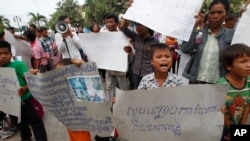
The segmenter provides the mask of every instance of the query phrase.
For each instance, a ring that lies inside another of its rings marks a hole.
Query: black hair
[[[80,26],[84,27],[83,24],[78,24],[77,27],[78,29]]]
[[[37,28],[35,24],[30,24],[29,26],[34,28],[35,30]]]
[[[58,20],[59,21],[63,21],[68,18],[70,18],[68,16],[64,15],[63,15],[59,17]]]
[[[41,29],[38,31],[43,32],[44,30],[48,30],[47,27],[43,27],[45,26],[39,28]]]
[[[238,18],[238,15],[234,13],[229,13],[226,18],[225,21],[225,22],[232,21]]]
[[[163,43],[158,43],[153,45],[152,45],[148,47],[148,50],[150,50],[150,57],[152,60],[155,51],[158,49],[168,49],[170,52],[172,56],[173,54],[173,52],[171,48],[167,45]]]
[[[15,28],[11,26],[6,29],[8,30],[15,30]]]
[[[24,34],[28,40],[32,42],[36,39],[36,35],[35,31],[28,29],[28,30],[24,32]]]
[[[93,29],[94,25],[97,25],[98,27],[99,32],[100,31],[100,27],[98,23],[93,23],[90,28],[90,31],[93,32]]]
[[[223,4],[226,12],[227,14],[230,8],[230,5],[229,0],[213,0],[210,5],[209,8],[209,12],[213,6],[219,4]]]
[[[108,15],[112,15],[109,13],[105,13],[102,18],[103,20],[104,22],[105,20]]]
[[[200,12],[198,13],[206,14],[204,10],[200,10]]]
[[[3,36],[4,38],[5,32],[3,31],[1,32],[0,30],[0,40],[2,40]]]
[[[56,66],[59,65],[63,65],[64,66],[73,64],[71,58],[63,58],[60,60],[59,61],[56,65]]]
[[[109,15],[106,15],[105,19],[114,19],[115,23],[119,23],[119,20],[117,15],[111,14],[107,14]]]
[[[225,68],[228,66],[232,66],[233,65],[233,61],[238,58],[244,56],[242,55],[246,55],[250,57],[250,47],[244,44],[240,43],[238,44],[234,44],[222,50],[220,54],[220,60]]]
[[[151,28],[145,27],[147,28],[150,35],[153,36],[154,34],[154,30],[150,29]]]
[[[205,25],[208,19],[208,14],[209,13],[205,14],[203,22]]]
[[[11,47],[10,43],[6,42],[8,41],[0,40],[0,48],[7,48],[11,54]]]

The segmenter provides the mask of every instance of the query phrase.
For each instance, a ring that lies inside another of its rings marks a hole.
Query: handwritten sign
[[[104,95],[102,84],[100,87],[101,80],[96,67],[96,64],[89,62],[90,63],[85,63],[79,68],[74,65],[66,66],[62,68],[56,69],[46,73],[40,73],[36,75],[33,75],[29,73],[26,74],[26,79],[30,90],[34,97],[41,101],[42,105],[47,109],[60,121],[68,128],[72,130],[86,130],[98,135],[105,136],[109,136],[113,129],[113,122],[110,109],[107,103],[103,102],[103,96],[96,96],[97,94]],[[96,85],[94,81],[98,81],[99,79],[100,83]],[[89,98],[85,100],[85,96]],[[98,103],[94,102],[97,101]]]
[[[115,127],[118,129],[121,140],[134,141],[138,140],[143,141],[153,141],[151,140],[163,141],[167,140],[174,141],[214,141],[220,139],[224,122],[223,115],[220,111],[221,106],[224,104],[228,86],[224,85],[191,85],[189,86],[173,87],[148,90],[122,91],[117,89],[117,101],[114,105],[114,117]]]
[[[14,69],[10,68],[0,68],[0,111],[2,111],[8,114],[13,115],[18,117],[18,122],[20,122],[21,118],[20,113],[21,115],[21,100],[18,94],[19,83]]]
[[[236,29],[232,40],[232,44],[239,43],[243,43],[249,46],[250,46],[250,41],[248,37],[249,37],[250,33],[250,27],[249,29],[250,21],[250,4],[247,8],[247,10],[245,11],[240,19]]]
[[[123,49],[125,45],[126,46],[129,45],[129,41],[125,35],[121,32],[105,32],[101,33],[88,33],[78,34],[80,41],[83,46],[84,53],[85,51],[88,56],[88,59],[91,61],[96,62],[98,68],[103,69],[125,72],[127,71],[128,61],[128,56]]]
[[[201,6],[203,2],[202,0],[190,0],[186,1],[180,0],[134,0],[133,4],[132,5],[127,11],[124,16],[124,18],[130,20],[135,21],[144,25],[164,35],[172,36],[185,41],[188,41],[195,23],[195,19],[194,16],[198,13]]]
[[[6,41],[8,41],[11,45],[15,47],[16,51],[16,55],[17,57],[21,57],[21,60],[26,64],[29,69],[31,69],[32,68],[31,63],[31,56],[32,56],[31,52],[31,48],[30,43],[29,43],[26,41],[20,39],[16,39],[13,35],[13,34],[6,30],[5,31],[5,37]]]

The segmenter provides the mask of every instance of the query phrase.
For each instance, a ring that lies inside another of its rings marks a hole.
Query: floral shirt
[[[237,89],[230,85],[228,90],[228,94],[227,95],[225,104],[227,107],[226,115],[230,120],[231,124],[238,125],[242,116],[242,114],[245,108],[250,102],[250,92],[249,94],[250,88],[250,77],[248,77],[246,82],[244,88],[240,89]],[[223,77],[224,78],[220,78],[217,82],[219,84],[229,84],[229,82]]]
[[[160,86],[157,81],[155,77],[155,73],[151,73],[143,77],[138,87],[138,89],[150,89],[159,88]],[[168,72],[168,74],[167,78],[164,83],[162,87],[168,87],[179,86],[183,85],[183,82],[181,78],[176,75],[172,73]]]

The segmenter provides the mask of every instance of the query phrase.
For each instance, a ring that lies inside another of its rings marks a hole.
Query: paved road
[[[66,127],[60,122],[52,115],[45,109],[44,122],[47,133],[48,139],[48,141],[69,141],[69,140],[67,132]],[[18,131],[17,133],[13,135],[13,136],[9,138],[4,140],[0,138],[0,141],[19,141],[20,139],[20,135]],[[36,141],[34,140],[36,139],[32,138],[33,141]]]

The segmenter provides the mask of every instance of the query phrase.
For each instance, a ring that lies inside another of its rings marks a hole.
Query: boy
[[[248,117],[250,98],[249,93],[250,79],[249,74],[250,76],[250,48],[247,46],[243,44],[235,44],[223,50],[220,56],[223,65],[228,72],[224,77],[220,78],[217,82],[219,84],[230,84],[227,95],[225,105],[225,112],[224,116],[225,126],[223,133],[222,141],[225,140],[230,140],[230,135],[229,131],[230,125],[246,124],[247,118]]]
[[[151,52],[150,62],[154,68],[155,72],[149,74],[143,77],[138,87],[138,89],[151,89],[155,88],[164,87],[179,86],[183,85],[182,79],[178,77],[170,72],[169,71],[172,65],[173,59],[172,57],[173,53],[170,47],[165,44],[161,43],[153,45],[149,48]]]
[[[35,138],[36,141],[47,141],[47,137],[45,129],[43,122],[40,118],[36,112],[32,103],[32,96],[28,89],[27,84],[24,77],[24,73],[28,71],[27,67],[23,62],[19,61],[12,62],[10,61],[12,57],[11,51],[11,47],[9,43],[5,41],[0,41],[0,65],[1,67],[14,68],[20,85],[20,88],[18,88],[18,95],[20,96],[21,100],[21,121],[18,125],[19,130],[20,128],[21,141],[31,141],[31,136],[32,136],[29,125],[32,127]]]

